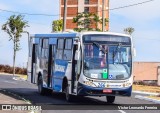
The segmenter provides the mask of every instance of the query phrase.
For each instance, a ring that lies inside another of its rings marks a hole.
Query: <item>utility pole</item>
[[[104,11],[105,7],[105,0],[103,0],[102,3],[102,30],[104,33],[105,29],[105,15]]]
[[[63,32],[66,31],[66,23],[67,11],[67,0],[64,0],[64,8],[63,21]]]

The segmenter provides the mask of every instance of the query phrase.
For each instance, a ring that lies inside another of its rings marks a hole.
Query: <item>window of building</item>
[[[88,13],[89,11],[89,7],[85,7],[84,10],[85,13]]]
[[[84,4],[89,4],[89,0],[84,0]]]

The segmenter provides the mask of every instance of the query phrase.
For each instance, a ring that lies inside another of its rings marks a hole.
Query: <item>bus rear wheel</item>
[[[115,96],[106,96],[106,99],[108,103],[113,103],[115,100]]]
[[[43,83],[42,76],[40,76],[38,80],[38,91],[41,95],[45,95],[46,91],[47,90],[43,87]]]

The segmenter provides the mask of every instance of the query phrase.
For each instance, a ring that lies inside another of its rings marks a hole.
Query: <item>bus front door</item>
[[[55,45],[49,45],[49,51],[48,64],[48,73],[47,82],[47,86],[51,88],[53,84],[52,83],[52,79],[54,75],[53,76],[54,68],[54,61],[55,51],[55,47],[56,49]]]
[[[73,50],[72,64],[72,79],[71,88],[71,92],[74,93],[75,86],[76,76],[76,67],[75,67],[77,63],[77,61],[75,59],[75,54],[77,49],[77,45],[74,45]]]

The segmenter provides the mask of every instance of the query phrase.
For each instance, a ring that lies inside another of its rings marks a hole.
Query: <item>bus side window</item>
[[[56,55],[56,59],[62,59],[63,57],[62,58],[63,54],[64,44],[64,39],[58,39],[58,42]]]
[[[33,48],[32,44],[33,38],[30,38],[29,47],[29,57],[31,57],[32,53],[32,46]]]
[[[48,57],[48,53],[49,55],[48,51],[49,45],[48,39],[43,39],[42,46],[42,50],[41,57],[47,59]]]
[[[42,39],[39,40],[38,53],[38,55],[41,59],[41,55],[42,45]]]
[[[72,39],[66,39],[65,42],[65,47],[63,57],[64,60],[71,60],[72,56],[72,48],[73,42],[72,44]]]

